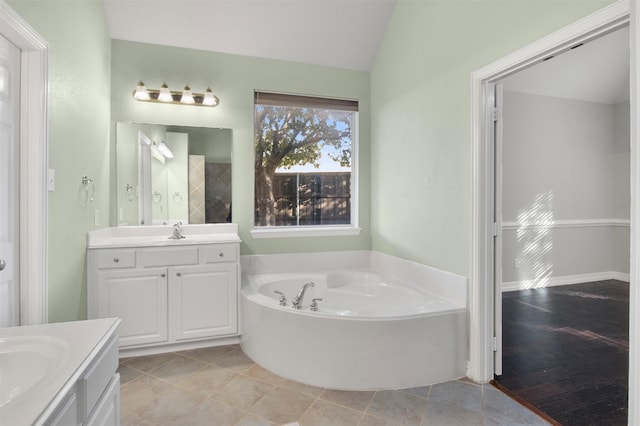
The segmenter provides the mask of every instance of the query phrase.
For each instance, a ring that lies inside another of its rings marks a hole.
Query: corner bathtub
[[[422,289],[368,270],[340,270],[309,273],[272,273],[244,276],[242,294],[243,326],[241,342],[244,352],[257,363],[268,370],[283,377],[310,385],[331,389],[352,390],[392,389],[423,386],[464,377],[467,355],[467,315],[466,308]],[[307,288],[301,309],[291,308],[291,300],[306,282],[313,282],[316,286]],[[287,298],[287,306],[280,307],[276,291],[284,292]],[[318,312],[310,311],[309,306],[313,298],[323,298],[318,303]]]

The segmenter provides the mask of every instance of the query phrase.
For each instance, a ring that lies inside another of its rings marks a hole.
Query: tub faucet
[[[283,292],[279,291],[273,291],[280,296],[279,298],[279,302],[280,306],[286,306],[286,296]]]
[[[315,312],[318,311],[318,306],[317,302],[319,301],[323,301],[323,298],[313,298],[311,303],[310,306],[310,310]]]
[[[313,287],[316,285],[312,282],[307,282],[309,283],[304,284],[292,301],[292,307],[296,309],[300,309],[302,305],[302,300],[307,287]]]
[[[177,240],[186,238],[182,233],[182,222],[177,222],[177,223],[173,225],[173,231],[172,235],[168,238],[173,239]]]

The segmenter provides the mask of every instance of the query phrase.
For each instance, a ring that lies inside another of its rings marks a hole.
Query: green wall
[[[370,249],[369,198],[369,135],[370,131],[369,110],[369,96],[370,88],[369,73],[351,71],[272,60],[139,43],[112,40],[112,77],[111,118],[114,122],[125,121],[147,123],[229,128],[233,130],[232,187],[233,222],[239,224],[242,254],[364,249]],[[360,205],[359,223],[363,230],[359,236],[308,238],[253,239],[250,234],[253,218],[253,94],[255,89],[291,93],[358,99],[360,103],[359,153]],[[186,83],[196,92],[201,93],[210,85],[220,100],[219,107],[209,108],[139,102],[130,96],[139,79],[149,88],[158,89],[164,81],[173,90],[181,90]]]
[[[410,1],[399,0],[396,6],[371,75],[371,221],[373,249],[463,275],[469,275],[471,249],[471,124],[470,73],[611,3],[607,1]]]
[[[91,0],[55,1],[8,1],[9,5],[49,43],[49,167],[55,170],[55,191],[48,193],[48,320],[54,322],[86,318],[86,272],[85,261],[86,233],[94,229],[94,212],[98,210],[99,228],[109,224],[110,202],[109,198],[110,164],[109,122],[110,112],[110,41],[102,3]],[[81,182],[84,174],[95,181],[95,201],[87,202],[81,190]]]

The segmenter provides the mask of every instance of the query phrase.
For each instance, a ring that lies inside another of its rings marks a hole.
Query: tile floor
[[[281,425],[298,422],[300,426],[313,425],[341,426],[346,425],[376,426],[469,425],[547,425],[542,419],[488,385],[478,385],[462,380],[413,389],[355,392],[328,390],[300,384],[274,375],[253,362],[242,351],[239,344],[157,355],[122,359],[120,363],[121,385],[121,425],[195,425],[244,426]]]

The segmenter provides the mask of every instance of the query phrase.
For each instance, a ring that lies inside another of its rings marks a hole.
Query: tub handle
[[[280,305],[281,306],[286,306],[287,300],[286,301],[286,296],[283,292],[279,291],[275,291],[273,292],[280,295],[279,301]]]
[[[310,310],[312,311],[316,311],[318,310],[318,306],[317,301],[323,301],[323,298],[313,298],[310,305]]]

